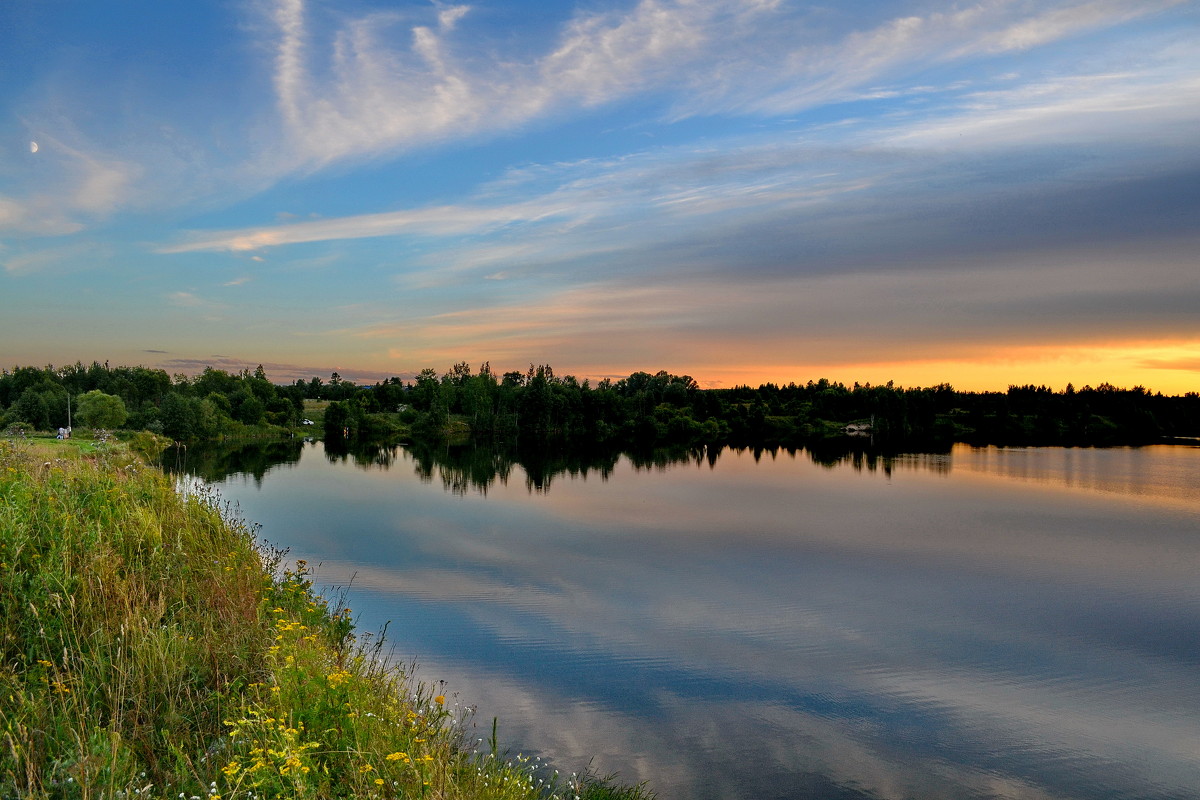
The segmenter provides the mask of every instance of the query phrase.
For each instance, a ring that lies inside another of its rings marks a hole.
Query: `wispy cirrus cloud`
[[[1016,88],[998,88],[966,93],[935,118],[908,124],[883,137],[884,143],[912,147],[997,148],[1054,143],[1101,142],[1110,147],[1121,144],[1145,147],[1190,147],[1189,130],[1200,121],[1200,78],[1192,71],[1149,71],[1079,75],[1030,82]]]
[[[77,242],[48,247],[20,248],[8,254],[0,247],[0,264],[8,274],[15,277],[32,275],[36,273],[51,272],[79,271],[95,267],[113,254],[110,245],[92,242],[82,243]]]
[[[165,299],[168,304],[177,308],[188,310],[197,315],[205,322],[219,322],[224,320],[229,309],[228,305],[201,296],[192,291],[181,291],[170,292]]]
[[[1183,4],[1188,0],[1148,0],[1144,2],[1130,2],[1126,0],[1094,0],[1090,2],[1074,3],[1057,8],[1051,8],[982,35],[970,45],[970,49],[953,52],[952,56],[966,55],[972,52],[1003,52],[1029,49],[1088,31],[1119,25]]]
[[[907,119],[851,120],[848,127],[819,126],[721,141],[719,146],[675,146],[571,163],[523,166],[480,188],[463,203],[219,231],[189,233],[182,241],[159,246],[158,252],[249,251],[292,244],[396,236],[442,241],[434,262],[439,281],[474,269],[514,276],[545,263],[692,242],[713,244],[709,253],[694,258],[710,261],[731,255],[721,240],[740,242],[750,257],[761,244],[736,238],[746,226],[790,225],[792,232],[820,222],[806,248],[796,233],[773,237],[777,250],[790,235],[800,262],[813,243],[848,225],[858,230],[839,247],[853,251],[864,240],[880,238],[924,203],[935,221],[962,216],[954,205],[1003,202],[1015,192],[1045,192],[1091,180],[1094,186],[1139,177],[1150,163],[1197,162],[1189,133],[1200,123],[1200,81],[1180,64],[1170,64],[1133,73],[1080,75],[960,93],[944,101],[937,113]],[[1012,148],[1029,149],[1023,159],[1038,162],[1032,146],[1061,147],[1084,141],[1105,147],[1106,157],[1057,155],[1052,170],[1038,164],[1024,171]],[[879,206],[880,198],[902,196],[906,201]],[[1087,221],[1058,226],[1066,234]],[[1114,191],[1110,201],[1135,203]],[[1003,177],[1021,174],[1019,187]],[[1021,235],[1039,235],[1037,223]],[[861,227],[868,212],[874,225]]]
[[[18,164],[8,165],[6,171],[23,178],[23,193],[0,195],[0,233],[24,237],[69,235],[77,233],[96,220],[108,217],[124,208],[132,192],[132,187],[142,170],[137,164],[117,157],[92,153],[73,147],[46,133],[40,133],[38,151],[23,153]]]
[[[853,15],[836,20],[846,28],[835,34],[820,27],[827,22],[819,17],[790,16],[773,21],[770,29],[761,30],[752,53],[741,52],[737,58],[717,57],[715,69],[703,71],[704,84],[697,82],[695,99],[677,101],[680,115],[711,113],[717,110],[775,115],[797,112],[821,104],[861,97],[863,89],[882,79],[898,80],[935,65],[1027,50],[1130,21],[1182,4],[1186,0],[1158,0],[1149,3],[1132,0],[1103,0],[1039,5],[1017,4],[1003,0],[986,0],[969,6],[896,17],[859,28]]]
[[[561,213],[566,213],[566,209],[545,204],[525,203],[496,207],[474,206],[449,206],[373,214],[237,230],[193,234],[187,242],[158,248],[160,253],[180,253],[210,250],[249,251],[281,245],[408,234],[427,236],[443,236],[485,232],[514,223],[535,221]]]
[[[885,76],[890,79],[935,64],[1034,48],[1159,12],[1185,0],[1097,0],[1032,6],[1000,0],[986,0],[963,9],[897,17],[863,25],[857,15],[799,10],[771,0],[731,5],[713,0],[642,0],[627,9],[579,12],[562,25],[552,46],[543,52],[504,52],[498,48],[467,47],[455,34],[460,22],[471,19],[466,5],[442,10],[427,24],[412,24],[396,13],[345,19],[333,34],[319,38],[308,23],[313,9],[303,0],[277,0],[271,18],[276,34],[273,81],[278,107],[297,160],[307,170],[344,159],[361,160],[386,152],[500,133],[569,109],[594,107],[651,92],[665,92],[675,118],[718,113],[787,114],[832,101],[851,99]],[[395,34],[408,24],[407,37]]]
[[[635,353],[643,364],[683,364],[698,374],[752,358],[775,364],[837,364],[853,358],[873,362],[998,358],[1018,347],[1033,353],[1051,340],[1061,347],[1102,347],[1111,342],[1130,339],[1178,341],[1200,297],[1190,270],[1194,237],[1149,261],[1138,247],[1094,248],[1089,252],[987,254],[964,270],[962,263],[918,265],[885,273],[792,274],[750,279],[737,275],[610,275],[585,283],[534,290],[530,286],[510,297],[491,296],[481,304],[406,309],[402,315],[386,307],[359,310],[360,325],[322,330],[319,336],[336,341],[363,341],[389,349],[396,360],[418,351],[439,364],[463,359],[464,354],[485,354],[497,364],[519,364],[531,352],[553,363],[582,364],[594,374],[615,368],[613,353]],[[1128,269],[1133,258],[1142,258],[1142,272]],[[846,298],[853,298],[853,312],[847,311]]]
[[[303,0],[278,0],[272,16],[278,34],[273,76],[280,111],[299,159],[311,168],[346,157],[361,158],[389,150],[500,132],[563,108],[595,105],[677,82],[685,65],[701,58],[718,30],[770,12],[774,3],[749,3],[729,12],[726,4],[705,0],[687,3],[644,0],[628,11],[582,13],[566,23],[552,49],[538,55],[481,57],[454,39],[454,29],[469,12],[464,5],[439,12],[436,25],[413,25],[408,30],[408,48],[395,47],[393,36],[382,36],[403,24],[399,16],[375,14],[348,21],[326,41],[315,41],[307,22],[308,7]]]
[[[318,171],[339,162],[362,162],[415,149],[489,138],[624,100],[653,96],[663,118],[727,115],[777,116],[877,93],[880,80],[892,83],[931,65],[1031,49],[1147,16],[1179,4],[1183,0],[1098,0],[1029,5],[1000,0],[984,0],[967,8],[879,18],[846,11],[810,10],[771,0],[732,5],[714,0],[643,0],[621,8],[575,11],[539,42],[512,36],[493,38],[471,19],[489,12],[461,5],[418,10],[332,13],[315,0],[269,0],[264,26],[244,25],[272,50],[262,83],[272,91],[273,118],[264,118],[261,103],[231,126],[250,146],[237,158],[227,138],[170,124],[147,127],[132,119],[98,140],[47,110],[28,133],[42,144],[32,163],[56,161],[54,176],[27,174],[24,191],[0,192],[0,230],[19,235],[70,235],[120,211],[166,205],[221,203],[261,191],[290,175]]]

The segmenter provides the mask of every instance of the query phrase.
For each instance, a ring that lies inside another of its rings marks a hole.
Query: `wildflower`
[[[399,751],[387,755],[386,760],[390,761],[405,760],[405,761],[409,760],[409,756],[405,752]]]
[[[444,705],[445,701],[445,695],[439,695],[434,698],[434,700],[439,706]]]

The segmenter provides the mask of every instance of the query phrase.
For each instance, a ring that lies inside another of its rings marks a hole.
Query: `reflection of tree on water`
[[[507,486],[514,466],[519,466],[525,474],[525,483],[529,493],[543,493],[548,491],[554,478],[563,473],[585,478],[590,474],[599,474],[603,481],[610,475],[620,455],[620,450],[589,451],[579,450],[539,450],[465,444],[461,445],[414,446],[410,448],[417,473],[424,482],[432,482],[436,476],[447,491],[460,495],[475,491],[485,495],[496,482]]]
[[[813,462],[830,469],[848,465],[856,471],[867,471],[873,473],[881,470],[885,476],[890,476],[896,468],[921,469],[939,473],[948,473],[950,469],[950,446],[919,452],[908,451],[902,452],[859,444],[849,440],[839,440],[822,443],[810,443],[805,449]]]
[[[415,472],[426,484],[438,480],[447,491],[461,496],[473,491],[485,495],[497,482],[507,487],[514,467],[520,467],[529,493],[546,493],[560,474],[585,479],[594,474],[606,481],[623,456],[636,471],[659,471],[683,465],[714,468],[726,446],[704,445],[624,450],[608,448],[558,448],[437,442],[408,445],[365,443],[334,439],[324,442],[324,455],[332,463],[351,463],[364,470],[388,470],[400,460],[412,460]],[[304,447],[303,439],[286,439],[212,443],[168,450],[161,460],[166,471],[193,474],[213,483],[233,474],[250,474],[258,485],[266,471],[276,465],[298,463]],[[925,469],[948,473],[950,466],[949,449],[926,453],[897,453],[846,439],[799,447],[766,446],[730,449],[740,453],[750,448],[755,460],[805,454],[814,462],[831,469],[847,465],[857,471],[880,472],[890,476],[895,468]]]
[[[439,478],[447,492],[462,495],[472,490],[484,494],[496,483],[507,485],[515,465],[524,472],[526,489],[531,493],[547,493],[555,479],[562,474],[584,479],[597,474],[603,482],[608,479],[623,455],[636,470],[662,470],[673,466],[690,463],[715,465],[721,448],[692,447],[660,448],[633,451],[607,448],[538,448],[496,447],[468,443],[459,445],[412,446],[408,449],[416,463],[416,473],[427,483]]]
[[[260,485],[266,471],[279,464],[294,464],[299,462],[304,444],[304,439],[288,438],[283,439],[248,440],[205,443],[192,446],[178,446],[167,449],[161,457],[161,465],[167,473],[195,475],[209,482],[217,482],[233,474],[247,474],[253,476],[256,485]]]
[[[365,469],[377,468],[386,471],[395,463],[402,449],[400,445],[349,441],[335,438],[324,441],[324,453],[330,463],[351,462],[356,466]]]
[[[547,493],[555,478],[563,474],[585,479],[597,473],[602,481],[607,479],[623,456],[636,471],[660,471],[687,464],[715,467],[725,446],[686,446],[637,450],[599,449],[535,449],[501,448],[471,444],[413,446],[408,449],[416,463],[416,472],[426,483],[439,479],[446,490],[459,495],[474,491],[484,494],[497,482],[507,486],[514,465],[523,468],[527,489],[532,493]],[[949,447],[939,452],[898,453],[847,440],[826,443],[818,448],[779,447],[729,448],[739,453],[751,448],[756,462],[764,457],[777,458],[781,453],[792,459],[805,452],[813,462],[831,469],[847,465],[857,471],[881,472],[890,476],[895,468],[926,469],[937,472],[948,472],[950,467]]]

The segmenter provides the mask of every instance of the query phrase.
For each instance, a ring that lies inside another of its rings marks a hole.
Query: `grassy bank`
[[[466,738],[467,711],[356,643],[348,609],[334,608],[314,592],[305,569],[281,570],[279,557],[260,545],[247,525],[226,519],[210,496],[179,494],[164,474],[141,465],[126,449],[55,455],[0,440],[0,798],[107,798],[355,797],[368,798],[643,798],[650,793],[591,778],[534,774],[525,760],[505,758],[494,743]]]

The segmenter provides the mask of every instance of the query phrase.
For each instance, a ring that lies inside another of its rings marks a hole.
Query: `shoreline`
[[[221,513],[216,496],[179,495],[165,473],[141,463],[126,447],[47,460],[13,443],[0,441],[0,614],[2,642],[0,764],[0,797],[137,797],[190,798],[333,797],[540,798],[652,798],[645,787],[621,787],[594,775],[545,775],[519,759],[507,759],[498,742],[464,741],[469,712],[380,656],[383,639],[364,645],[356,640],[349,610],[316,593],[305,563],[281,571],[283,553],[256,539],[252,526]]]

